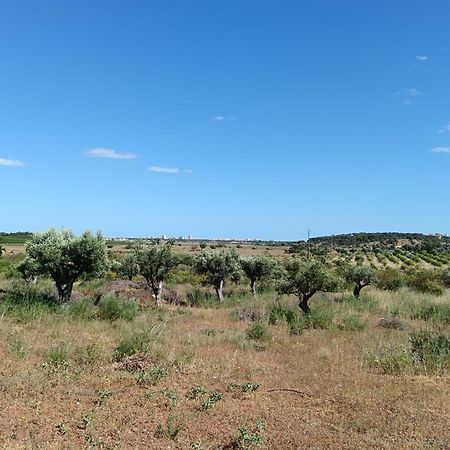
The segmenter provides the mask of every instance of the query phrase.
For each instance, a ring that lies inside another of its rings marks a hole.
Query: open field
[[[269,310],[275,303],[275,294],[267,293],[256,299],[243,295],[228,298],[222,306],[143,308],[132,321],[95,319],[71,306],[55,310],[2,310],[0,333],[2,411],[0,445],[4,448],[217,448],[379,448],[449,449],[448,428],[450,421],[450,385],[446,369],[436,371],[398,361],[383,365],[376,362],[386,348],[396,347],[407,351],[410,332],[421,329],[449,329],[450,318],[411,319],[413,309],[432,302],[449,305],[450,292],[438,300],[404,290],[393,294],[371,290],[358,303],[334,296],[318,298],[312,303],[317,315],[315,324],[294,336],[286,323],[267,324]],[[398,315],[407,328],[403,330],[387,329],[377,326],[377,319],[390,316],[393,307],[399,308]],[[135,340],[140,349],[137,358],[119,359],[117,353],[121,343]],[[254,319],[264,322],[269,335],[253,340],[246,332]],[[238,427],[246,427],[253,441],[243,439]],[[296,310],[291,298],[278,299],[283,305]]]
[[[102,278],[76,281],[71,301],[59,305],[53,281],[45,276],[21,281],[17,265],[26,256],[23,244],[3,244],[6,251],[0,259],[0,408],[0,447],[11,449],[83,448],[216,449],[449,449],[450,399],[450,294],[446,270],[450,259],[445,252],[383,248],[374,250],[306,248],[292,254],[288,245],[227,244],[226,251],[234,250],[244,257],[256,255],[271,256],[280,263],[315,260],[328,274],[343,275],[342,267],[377,267],[377,281],[364,288],[359,298],[352,296],[352,283],[343,284],[333,293],[315,293],[310,302],[311,312],[304,315],[299,309],[297,296],[282,294],[277,285],[289,272],[262,281],[255,297],[248,291],[249,278],[227,279],[221,303],[207,278],[195,269],[201,251],[224,250],[224,243],[172,244],[174,253],[192,256],[172,268],[165,281],[161,307],[155,307],[155,296],[141,272],[126,279],[119,266],[132,251],[129,244],[116,243],[106,246],[111,264]]]

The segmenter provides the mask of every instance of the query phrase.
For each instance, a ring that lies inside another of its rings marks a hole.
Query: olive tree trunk
[[[310,314],[311,311],[309,306],[308,302],[313,295],[314,295],[315,291],[311,293],[301,294],[300,293],[301,300],[298,305],[301,310],[302,310],[304,314]]]
[[[161,305],[161,299],[163,287],[163,281],[159,281],[157,285],[155,285],[154,289],[153,289],[155,297],[157,307],[160,307]]]
[[[365,284],[361,283],[357,283],[354,289],[353,294],[356,298],[359,298],[361,290],[365,287],[369,285],[369,283]]]
[[[223,296],[223,290],[224,280],[220,280],[220,281],[215,287],[215,289],[218,299],[219,302],[222,302],[224,297]]]
[[[58,293],[58,299],[60,304],[68,303],[70,301],[74,282],[69,282],[65,284],[56,284],[57,289]]]
[[[251,294],[252,292],[253,296],[256,296],[257,295],[256,286],[256,280],[251,280],[250,286]]]

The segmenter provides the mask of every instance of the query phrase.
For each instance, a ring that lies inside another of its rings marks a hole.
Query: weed
[[[441,332],[424,330],[422,331],[414,332],[410,334],[411,353],[414,363],[421,368],[427,371],[439,372],[450,367],[450,336],[444,334]]]
[[[96,365],[98,365],[102,358],[102,354],[101,350],[99,346],[96,342],[92,342],[84,346],[77,347],[74,352],[73,356],[75,361],[79,366],[86,367]]]
[[[377,353],[372,353],[366,356],[365,362],[368,367],[377,369],[382,373],[388,375],[399,375],[409,367],[411,366],[412,362],[409,349],[405,347],[387,347],[382,349]]]
[[[258,341],[266,341],[270,340],[271,336],[265,324],[261,322],[255,322],[255,323],[251,325],[247,328],[246,333],[247,338]]]
[[[62,343],[54,345],[48,350],[45,361],[42,365],[43,368],[48,368],[50,372],[55,372],[61,370],[67,370],[69,367],[69,353],[67,347]]]
[[[366,322],[362,320],[361,319],[361,318],[355,315],[349,314],[350,315],[345,315],[342,319],[341,323],[339,323],[338,327],[343,330],[352,331],[360,331],[366,328]]]
[[[100,319],[112,321],[119,319],[130,321],[136,317],[138,313],[138,303],[132,300],[125,300],[118,297],[113,296],[103,297],[100,302],[99,307],[98,315]]]
[[[268,320],[271,325],[277,325],[286,322],[289,324],[295,321],[298,316],[297,313],[279,304],[273,306],[270,311]]]
[[[100,406],[102,405],[107,398],[112,397],[115,393],[111,391],[107,390],[100,390],[96,392],[99,398],[96,403]]]
[[[76,320],[93,320],[96,316],[96,309],[94,305],[90,299],[83,299],[67,305],[64,310],[67,315],[72,318]]]
[[[137,383],[141,385],[150,385],[154,386],[162,379],[168,376],[168,372],[164,367],[158,366],[150,371],[139,371],[138,376]]]
[[[215,407],[218,402],[222,400],[224,394],[218,391],[215,391],[204,399],[202,403],[202,409],[205,411],[209,410]]]
[[[240,426],[238,429],[238,437],[227,447],[242,450],[249,450],[257,448],[260,448],[264,446],[265,439],[262,433],[264,432],[265,426],[264,422],[262,420],[258,420],[255,427],[250,430],[244,426]]]
[[[247,382],[248,383],[240,384],[230,383],[228,386],[228,391],[232,392],[236,392],[247,393],[254,392],[259,389],[260,385],[261,384],[257,383]]]
[[[196,399],[205,395],[206,395],[207,391],[205,387],[201,385],[194,385],[191,389],[189,393],[189,397],[193,399]]]
[[[176,422],[174,417],[171,413],[168,417],[165,425],[159,424],[155,432],[155,437],[160,438],[168,437],[173,440],[176,440],[181,432],[186,428],[184,424]]]

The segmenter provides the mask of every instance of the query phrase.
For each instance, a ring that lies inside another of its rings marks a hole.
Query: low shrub
[[[108,296],[101,299],[99,305],[98,316],[100,319],[112,321],[119,319],[130,321],[136,317],[138,313],[138,305],[136,301],[130,300],[125,300],[118,297],[112,296]]]
[[[444,290],[444,286],[442,278],[438,272],[430,270],[422,270],[416,271],[408,275],[407,280],[407,285],[412,289],[418,292],[425,293],[429,293],[435,295],[442,295]]]
[[[58,303],[57,297],[54,289],[45,283],[33,285],[28,285],[25,281],[19,280],[15,280],[12,285],[6,296],[5,301],[9,302],[13,304],[28,305],[38,303],[42,304],[55,305]]]
[[[343,330],[354,331],[360,331],[366,328],[366,322],[361,319],[360,317],[355,315],[350,314],[342,317],[341,321],[338,326],[339,328]]]
[[[270,340],[271,336],[268,330],[266,325],[262,322],[255,322],[247,328],[246,333],[247,338],[257,341],[266,341]]]
[[[450,305],[446,304],[434,304],[430,303],[420,305],[415,308],[409,316],[413,319],[420,319],[426,321],[432,321],[441,323],[446,324],[450,324]]]
[[[334,312],[331,306],[325,305],[319,305],[319,306],[311,310],[311,313],[305,316],[306,323],[308,328],[321,329],[327,330],[333,328],[334,324]]]
[[[93,303],[90,299],[85,298],[69,304],[65,306],[65,313],[72,318],[78,320],[93,320],[96,316],[97,312],[96,308]]]
[[[426,370],[424,371],[440,372],[450,367],[450,336],[438,331],[421,330],[423,331],[414,332],[410,334],[411,354],[415,364]]]
[[[393,291],[397,290],[404,285],[404,279],[403,275],[399,270],[392,268],[386,267],[386,268],[379,270],[376,275],[376,281],[375,285],[379,288],[385,290]]]
[[[294,321],[295,321],[298,316],[298,314],[292,310],[281,305],[277,304],[270,309],[268,316],[268,320],[271,325],[276,325],[287,322],[289,324]]]

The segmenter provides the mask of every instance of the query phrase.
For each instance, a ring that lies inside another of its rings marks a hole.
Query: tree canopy
[[[26,258],[19,267],[19,271],[28,276],[35,275],[44,275],[52,278],[56,286],[60,303],[70,302],[74,282],[81,278],[90,278],[101,275],[108,268],[108,260],[105,240],[100,232],[94,235],[90,232],[86,232],[77,237],[71,230],[61,230],[51,229],[46,232],[34,234],[31,240],[26,243]]]
[[[286,271],[285,276],[279,286],[279,293],[296,295],[300,299],[299,308],[305,313],[309,313],[310,309],[308,303],[311,297],[317,292],[334,292],[338,290],[341,284],[340,279],[321,263],[317,261],[302,261],[295,259],[288,262],[285,267]]]

